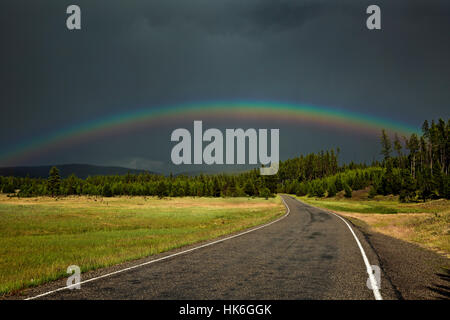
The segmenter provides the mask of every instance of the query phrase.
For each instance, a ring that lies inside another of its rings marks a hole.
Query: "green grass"
[[[328,198],[320,198],[298,197],[300,200],[317,207],[325,208],[336,212],[350,219],[358,225],[358,220],[366,224],[375,231],[400,239],[418,244],[422,246],[436,251],[450,257],[450,201],[444,199],[425,202],[413,203],[400,203],[397,198],[391,197],[384,197],[378,196],[373,200],[365,198],[363,193],[363,196],[349,199],[340,197]]]
[[[56,201],[48,198],[32,199],[12,199],[0,198],[0,294],[5,294],[67,276],[66,270],[69,265],[78,265],[83,272],[151,255],[201,241],[217,237],[267,222],[283,214],[285,210],[279,198],[269,200],[240,198],[229,199],[189,198],[165,199],[161,200],[153,198],[114,198],[110,199],[78,198],[73,197]]]
[[[399,212],[398,208],[393,207],[389,204],[371,203],[361,203],[351,202],[322,200],[306,198],[301,198],[301,200],[308,203],[312,205],[316,205],[330,210],[348,212],[371,213],[390,214],[394,214]]]
[[[385,214],[408,213],[431,213],[440,212],[448,206],[448,202],[442,200],[426,202],[427,203],[401,203],[395,198],[387,200],[385,199],[379,199],[371,200],[367,199],[325,198],[298,197],[301,201],[331,210],[343,212],[372,213]]]

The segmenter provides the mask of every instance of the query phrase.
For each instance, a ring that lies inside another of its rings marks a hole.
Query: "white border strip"
[[[366,270],[369,276],[369,281],[370,281],[374,296],[376,300],[383,300],[376,280],[374,276],[373,270],[371,266],[364,250],[358,238],[349,224],[345,219],[333,212],[312,206],[297,199],[295,199],[301,203],[314,208],[325,211],[326,212],[334,215],[342,220],[347,226],[351,232],[361,252],[364,262],[366,266]]]
[[[273,221],[238,234],[221,239],[196,247],[176,253],[157,259],[153,260],[130,267],[126,268],[113,272],[86,280],[69,286],[63,287],[50,291],[41,294],[25,299],[26,300],[31,300],[35,299],[52,294],[56,292],[62,291],[70,288],[76,286],[114,275],[120,273],[134,269],[157,262],[161,261],[180,255],[187,253],[206,247],[232,239],[249,233],[266,227],[275,223],[287,217],[290,213],[290,209],[287,205],[284,199],[280,196],[281,199],[287,210],[285,215]]]

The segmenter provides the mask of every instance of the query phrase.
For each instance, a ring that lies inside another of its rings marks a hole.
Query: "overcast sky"
[[[48,134],[69,126],[131,110],[199,101],[232,100],[262,100],[306,103],[364,113],[419,127],[424,119],[450,118],[450,2],[445,0],[398,0],[394,1],[334,0],[271,1],[265,0],[214,0],[106,1],[2,0],[0,6],[1,63],[0,82],[1,88],[0,151],[34,137]],[[181,124],[168,124],[162,127],[141,129],[55,149],[43,155],[19,161],[15,165],[78,163],[126,166],[164,172],[171,170],[186,171],[199,170],[194,167],[170,168],[170,133]],[[344,161],[370,161],[379,154],[377,137],[330,128],[272,123],[241,122],[241,126],[270,128],[276,125],[280,128],[280,156],[284,159],[300,154],[340,146]],[[71,4],[80,5],[82,12],[82,31],[69,31],[66,27],[66,7]],[[366,7],[371,4],[380,5],[382,12],[382,31],[369,31],[366,27]],[[235,127],[236,123],[205,123],[211,127]],[[183,126],[192,129],[192,119],[186,119]]]

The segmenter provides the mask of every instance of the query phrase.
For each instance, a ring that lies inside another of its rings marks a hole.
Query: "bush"
[[[157,195],[160,199],[163,198],[168,195],[167,185],[166,185],[164,181],[160,181],[157,187],[156,192]]]
[[[260,197],[264,197],[266,200],[273,195],[271,193],[270,190],[266,187],[265,187],[260,190]]]
[[[347,198],[351,198],[352,196],[352,190],[349,185],[345,184],[347,185],[344,185],[344,196]]]
[[[336,188],[334,184],[331,184],[328,189],[328,193],[327,196],[329,197],[333,197],[335,196],[337,192]]]
[[[2,192],[5,193],[15,193],[15,188],[13,184],[12,183],[8,183],[3,186],[3,188]]]
[[[102,189],[102,196],[105,197],[111,197],[113,196],[112,191],[109,185],[110,184],[105,184]]]
[[[55,167],[52,167],[49,172],[48,183],[47,181],[48,187],[48,189],[52,196],[59,195],[60,191],[61,179],[59,171],[59,169]]]
[[[377,187],[375,186],[371,186],[369,191],[368,198],[373,199],[377,194]]]
[[[339,192],[343,190],[343,185],[342,180],[340,175],[336,178],[335,185],[337,192]]]
[[[316,197],[324,197],[325,195],[325,190],[323,186],[322,182],[318,182],[313,188],[313,195]]]

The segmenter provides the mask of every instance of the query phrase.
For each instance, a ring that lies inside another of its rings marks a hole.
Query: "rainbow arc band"
[[[209,102],[182,104],[178,105],[140,109],[101,118],[64,128],[49,134],[29,139],[5,149],[0,154],[0,162],[11,162],[32,156],[37,153],[49,151],[48,149],[79,142],[85,140],[92,140],[97,136],[106,135],[116,132],[125,131],[145,125],[160,125],[172,121],[181,120],[187,117],[196,117],[200,120],[207,119],[223,119],[229,117],[254,120],[276,120],[291,123],[310,123],[322,126],[339,128],[372,134],[378,134],[382,128],[390,132],[396,132],[401,135],[409,135],[413,133],[418,133],[418,129],[409,125],[363,114],[329,108],[303,104],[272,102],[224,101],[226,102]]]

